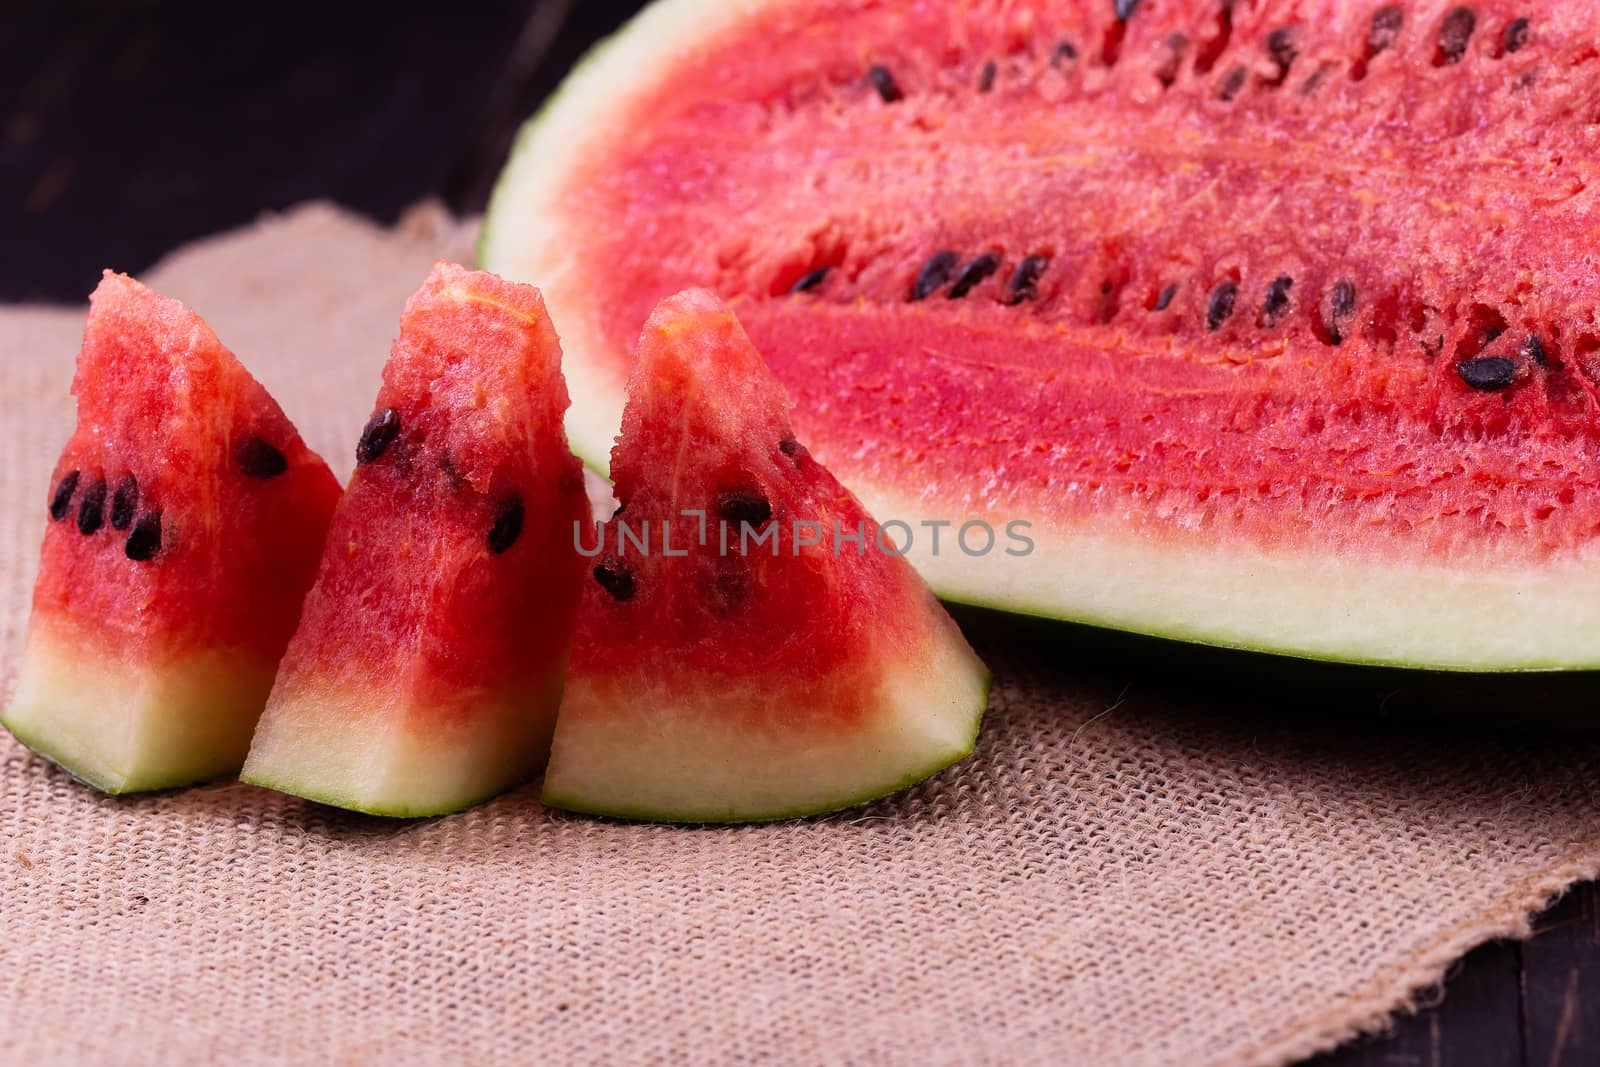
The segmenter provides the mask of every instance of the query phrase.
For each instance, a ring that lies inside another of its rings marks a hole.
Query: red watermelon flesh
[[[620,511],[581,546],[593,556],[543,797],[554,806],[602,814],[684,821],[747,821],[809,814],[857,804],[926,777],[970,753],[986,699],[988,674],[922,581],[859,503],[792,435],[789,400],[726,305],[706,291],[689,291],[661,302],[645,325],[630,378],[628,406],[612,465]]]
[[[881,517],[1031,522],[1037,549],[1030,558],[931,556],[922,537],[911,557],[943,594],[1009,608],[1200,640],[1341,659],[1474,668],[1600,666],[1600,265],[1593,161],[1600,156],[1600,7],[1585,3],[1119,2],[1067,3],[662,0],[588,61],[526,133],[492,203],[482,256],[492,270],[539,279],[566,332],[575,447],[600,460],[622,407],[624,343],[661,295],[693,282],[727,297],[796,404],[796,428]]]
[[[124,275],[107,272],[93,296],[74,383],[79,421],[52,474],[45,536],[17,692],[2,721],[24,743],[103,791],[118,793],[175,786],[237,771],[315,570],[339,488],[325,462],[309,449],[277,404],[195,313]]]
[[[391,815],[425,815],[459,810],[536,774],[546,757],[576,610],[582,560],[573,549],[574,526],[589,517],[580,466],[566,445],[561,420],[569,400],[560,372],[560,347],[537,290],[441,262],[407,303],[374,411],[357,447],[357,466],[334,518],[318,577],[279,673],[242,776],[247,781],[344,807]]]

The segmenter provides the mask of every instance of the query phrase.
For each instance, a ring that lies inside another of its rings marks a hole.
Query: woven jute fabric
[[[1529,912],[1600,865],[1600,742],[1465,732],[1444,722],[1401,730],[1357,716],[1308,718],[1292,691],[1239,701],[1224,689],[1176,689],[1151,672],[1098,668],[1063,628],[965,612],[970,635],[997,673],[992,704],[974,757],[905,794],[841,816],[747,828],[678,828],[588,820],[542,809],[531,786],[458,816],[408,823],[354,816],[230,782],[145,797],[104,799],[6,739],[0,742],[0,1061],[21,1064],[490,1063],[1271,1064],[1288,1062],[1377,1025],[1427,990],[1464,951],[1491,936],[1524,934]],[[466,229],[434,210],[387,231],[315,205],[178,252],[145,279],[203,314],[343,475],[404,302],[436,254],[470,258]],[[0,654],[8,688],[15,673],[53,460],[73,422],[68,388],[82,307],[0,311]]]

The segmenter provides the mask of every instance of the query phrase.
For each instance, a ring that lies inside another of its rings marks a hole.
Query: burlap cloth
[[[1305,722],[1294,695],[1243,706],[1226,692],[1177,693],[1150,673],[1091,667],[1066,629],[966,615],[975,642],[997,670],[992,707],[973,759],[902,796],[836,817],[756,828],[688,829],[592,821],[542,810],[531,787],[456,817],[402,824],[351,816],[232,782],[122,801],[99,797],[4,738],[0,751],[0,1057],[7,1063],[117,1064],[659,1062],[1278,1064],[1382,1024],[1478,941],[1525,932],[1528,913],[1600,865],[1600,743],[1466,734],[1439,726],[1403,731],[1362,719]],[[437,253],[471,258],[464,228],[425,210],[391,233],[315,205],[182,251],[148,274],[148,282],[193,304],[279,398],[313,444],[345,473],[404,299]],[[82,308],[0,311],[0,656],[9,688],[22,633],[52,461],[72,423],[68,386]]]

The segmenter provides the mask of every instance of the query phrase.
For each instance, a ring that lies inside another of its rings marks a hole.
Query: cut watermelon
[[[884,795],[945,768],[970,753],[986,702],[988,674],[930,591],[853,497],[795,440],[789,423],[789,401],[730,311],[707,291],[690,291],[666,300],[652,314],[640,339],[621,436],[612,457],[619,513],[580,546],[594,555],[543,795],[547,804],[591,813],[681,821],[752,821],[825,812]]]
[[[585,63],[524,134],[492,201],[481,254],[491,269],[539,280],[566,333],[574,447],[601,463],[623,407],[625,342],[661,295],[697,283],[728,298],[796,403],[796,428],[880,518],[1031,523],[1032,555],[933,553],[920,535],[911,556],[940,592],[958,599],[1187,639],[1336,659],[1471,669],[1600,667],[1600,268],[1592,162],[1600,155],[1600,100],[1594,92],[1600,7],[1593,4],[1234,2],[870,3],[865,0],[661,0]]]
[[[48,521],[16,693],[0,720],[23,743],[102,791],[120,793],[182,785],[238,771],[310,583],[340,488],[326,464],[307,447],[279,407],[194,312],[124,276],[107,272],[94,293],[74,383],[79,422],[54,471],[48,502]]]
[[[357,468],[334,517],[320,571],[284,660],[242,775],[243,780],[335,805],[386,815],[417,816],[460,810],[531,777],[545,760],[572,634],[583,562],[572,546],[575,525],[589,516],[580,466],[567,447],[561,420],[569,401],[560,371],[560,347],[537,290],[441,262],[408,303],[372,416],[356,448]]]

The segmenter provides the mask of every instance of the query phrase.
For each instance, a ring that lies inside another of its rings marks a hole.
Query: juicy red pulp
[[[48,522],[34,597],[35,612],[75,623],[123,653],[149,658],[200,647],[241,649],[275,661],[294,628],[300,608],[298,592],[309,585],[339,486],[324,462],[307,448],[278,406],[194,313],[126,278],[108,273],[95,295],[73,389],[78,401],[78,426],[57,463],[46,508]]]
[[[1064,522],[1112,518],[1156,538],[1216,533],[1266,546],[1308,543],[1423,559],[1470,548],[1503,559],[1540,558],[1588,543],[1600,529],[1593,503],[1600,480],[1600,263],[1589,248],[1597,210],[1586,195],[1600,146],[1600,101],[1593,88],[1600,18],[1588,4],[1548,4],[1533,16],[1507,5],[1264,3],[866,5],[838,0],[759,13],[713,41],[641,101],[638,121],[568,185],[567,208],[588,238],[577,254],[596,280],[598,316],[618,354],[657,298],[691,281],[727,295],[776,373],[795,395],[798,427],[824,460],[866,484],[929,492],[974,485],[966,507]]]
[[[348,682],[378,693],[403,691],[410,706],[434,717],[473,713],[485,694],[517,692],[519,686],[547,685],[570,641],[580,567],[572,546],[573,526],[587,514],[581,470],[559,431],[567,397],[558,372],[559,348],[536,291],[442,262],[408,304],[372,415],[355,442],[356,470],[334,519],[321,569],[280,677],[280,689],[293,694]]]
[[[674,670],[739,680],[780,676],[790,681],[835,676],[873,641],[892,641],[926,622],[921,618],[885,618],[879,605],[898,603],[921,584],[906,564],[877,550],[878,524],[792,435],[786,395],[766,371],[735,318],[708,293],[690,291],[661,304],[646,327],[631,381],[629,406],[611,467],[622,509],[598,532],[603,554],[595,559],[574,650],[574,669],[594,677],[626,676],[639,665],[671,661]],[[862,540],[835,551],[834,528]]]

